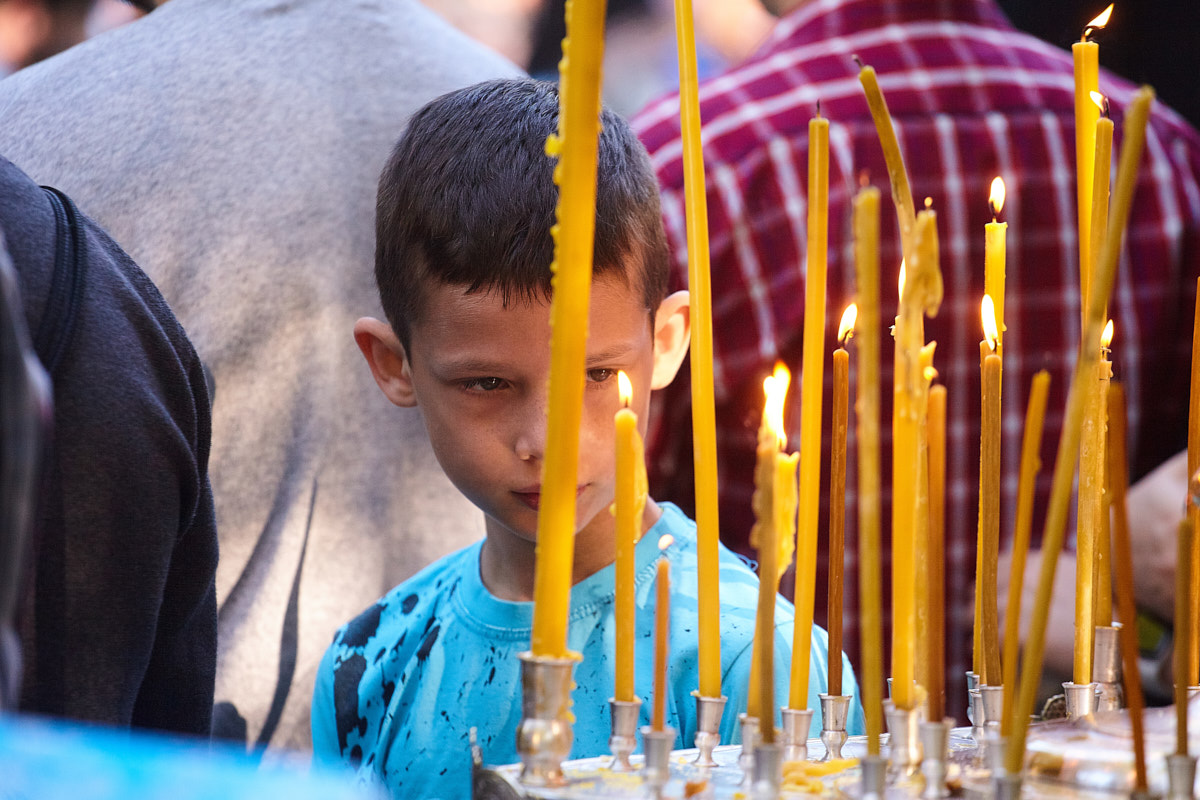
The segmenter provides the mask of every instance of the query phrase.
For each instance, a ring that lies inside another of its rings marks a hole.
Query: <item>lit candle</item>
[[[1094,254],[1099,252],[1107,235],[1112,143],[1114,125],[1109,117],[1108,100],[1098,92],[1092,91],[1090,98],[1101,114],[1096,120],[1092,138],[1094,155],[1091,180],[1092,184],[1092,192],[1090,201],[1089,252]],[[1086,282],[1082,284],[1081,296],[1086,297],[1088,287]]]
[[[642,440],[637,428],[637,415],[629,408],[632,398],[632,388],[625,371],[618,371],[618,382],[622,407],[615,415],[616,441],[616,490],[615,505],[616,527],[615,594],[615,700],[628,702],[634,700],[635,572],[635,546],[641,534],[641,525],[647,494]]]
[[[929,667],[928,692],[928,719],[941,721],[945,716],[944,646],[944,564],[944,514],[946,438],[945,431],[947,393],[945,385],[931,386],[928,399],[929,525],[928,529],[929,547],[928,561],[930,566],[927,595],[930,615],[926,650]]]
[[[807,708],[811,637],[814,611],[820,491],[820,470],[824,342],[826,307],[826,288],[828,181],[828,121],[818,115],[809,123],[807,262],[805,282],[805,310],[802,358],[800,457],[802,479],[799,491],[799,513],[794,595],[796,622],[794,627],[790,678],[789,707],[800,710]]]
[[[1187,597],[1191,571],[1190,556],[1194,532],[1189,518],[1185,518],[1178,525],[1175,597],[1175,629],[1177,639],[1174,652],[1174,699],[1176,715],[1176,754],[1188,755],[1188,682],[1186,674],[1188,649],[1192,635],[1187,605]]]
[[[545,455],[538,518],[531,651],[538,656],[563,657],[567,655],[566,635],[573,560],[579,434],[585,378],[585,356],[595,221],[596,166],[600,105],[600,81],[603,50],[603,4],[568,1],[566,15],[568,37],[563,42],[558,133],[547,140],[547,155],[560,157],[554,173],[560,192],[552,234],[554,239],[551,363]]]
[[[1093,173],[1094,169],[1095,127],[1099,112],[1091,98],[1091,93],[1098,90],[1098,45],[1090,39],[1091,34],[1107,24],[1113,9],[1111,4],[1087,25],[1079,42],[1072,44],[1074,68],[1077,192],[1081,288],[1081,307],[1086,301],[1094,257],[1090,232]]]
[[[859,76],[883,151],[888,170],[893,200],[896,207],[904,259],[911,259],[915,224],[915,210],[907,173],[887,105],[879,86],[874,67],[864,66],[859,60],[860,71]]]
[[[1097,441],[1096,447],[1102,460],[1099,470],[1100,499],[1094,550],[1094,583],[1093,592],[1094,610],[1093,623],[1099,626],[1112,626],[1112,586],[1111,537],[1109,503],[1111,496],[1106,487],[1108,482],[1107,469],[1108,422],[1107,418],[1108,396],[1112,373],[1112,365],[1108,357],[1114,332],[1113,320],[1109,319],[1102,334],[1100,356],[1097,369],[1097,383],[1098,407],[1096,433]]]
[[[985,224],[985,293],[993,300],[997,335],[996,352],[1002,356],[1003,350],[1003,334],[1006,329],[1005,316],[1006,239],[1007,223],[996,221],[1004,205],[1006,193],[1003,179],[998,176],[992,182],[989,197],[989,205],[992,215],[992,221]]]
[[[719,541],[718,485],[713,367],[713,346],[709,248],[704,163],[702,147],[693,15],[691,0],[674,0],[680,83],[680,118],[684,171],[684,183],[691,324],[690,329],[690,363],[697,542],[699,692],[704,697],[721,697],[719,577],[718,573]]]
[[[914,601],[916,612],[915,638],[917,650],[915,656],[914,681],[927,695],[933,679],[934,665],[931,659],[933,597],[929,591],[933,571],[930,535],[930,480],[928,415],[930,386],[937,372],[932,365],[937,342],[930,342],[923,347],[920,354],[919,367],[921,375],[920,385],[925,402],[919,409],[919,431],[918,442],[916,520],[914,531],[914,558],[916,595]]]
[[[940,303],[942,291],[937,245],[936,214],[928,208],[917,215],[914,237],[914,253],[903,289],[896,324],[893,437],[893,663],[892,698],[898,708],[912,709],[917,703],[914,682],[916,643],[916,602],[915,569],[918,489],[917,485],[920,427],[926,404],[924,377],[920,373],[924,313],[935,314]]]
[[[1000,673],[998,631],[997,580],[996,574],[999,540],[1000,448],[1001,433],[1000,358],[996,351],[998,335],[992,299],[986,294],[981,304],[981,310],[985,339],[981,344],[982,404],[980,460],[980,483],[978,553],[976,583],[976,598],[981,607],[976,611],[980,634],[979,682],[984,685],[1000,685],[1003,681]]]
[[[857,367],[856,438],[858,453],[858,493],[859,575],[861,622],[860,635],[862,666],[861,685],[869,754],[879,756],[882,728],[883,648],[881,598],[882,571],[880,556],[881,503],[880,432],[880,374],[879,261],[878,248],[880,191],[865,185],[856,195],[853,202],[856,289],[858,312],[856,323],[859,342],[856,346]]]
[[[652,720],[650,725],[655,732],[664,730],[667,689],[667,675],[669,659],[670,605],[670,561],[661,555],[657,563],[656,584],[655,629],[655,643]],[[658,544],[660,551],[664,551],[673,544],[673,537],[669,534],[665,534],[659,538]]]
[[[1005,691],[1001,724],[1003,736],[1007,736],[1012,729],[1019,648],[1019,629],[1021,598],[1026,560],[1030,544],[1036,476],[1041,466],[1039,453],[1051,375],[1045,370],[1040,370],[1033,378],[1025,417],[1009,583],[1006,609],[1002,672],[1010,688]]]
[[[1128,476],[1126,453],[1126,415],[1123,389],[1119,383],[1113,383],[1108,398],[1109,440],[1108,457],[1110,484],[1112,488],[1112,509],[1116,580],[1119,614],[1122,624],[1119,638],[1122,655],[1126,695],[1135,756],[1136,789],[1145,793],[1148,787],[1145,756],[1144,711],[1144,700],[1139,670],[1131,544],[1126,503]]]
[[[1105,307],[1111,291],[1137,178],[1138,166],[1145,145],[1145,131],[1154,96],[1151,87],[1143,87],[1135,92],[1123,125],[1123,137],[1111,207],[1109,230],[1090,289],[1083,334],[1068,394],[1042,541],[1042,561],[1023,667],[1021,671],[1019,701],[1005,759],[1005,768],[1015,774],[1022,770],[1029,719],[1034,710],[1044,654],[1046,629],[1058,556],[1063,544],[1076,457],[1080,441],[1083,400],[1090,388],[1091,368],[1099,355],[1100,337],[1105,319]]]
[[[827,607],[827,629],[829,638],[827,687],[830,695],[842,694],[843,585],[846,455],[849,395],[848,378],[848,353],[843,345],[835,349],[833,356],[832,438],[831,445]],[[839,325],[838,339],[844,345],[853,334],[857,306],[852,303],[846,308]]]

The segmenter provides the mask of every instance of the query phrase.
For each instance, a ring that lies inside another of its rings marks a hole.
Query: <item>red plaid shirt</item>
[[[854,297],[850,204],[863,171],[883,192],[881,295],[884,337],[895,308],[900,250],[884,159],[852,56],[874,66],[891,111],[918,207],[929,196],[937,213],[945,296],[939,315],[926,324],[926,338],[938,341],[935,365],[948,391],[946,529],[947,686],[949,711],[962,717],[971,647],[980,421],[979,306],[984,290],[984,233],[991,180],[1001,174],[1009,191],[1001,219],[1008,221],[1002,461],[1002,532],[1011,536],[1025,404],[1034,372],[1046,367],[1053,377],[1041,457],[1035,530],[1040,533],[1080,325],[1071,55],[1014,29],[990,0],[813,0],[780,21],[762,50],[740,67],[705,83],[700,90],[711,248],[721,536],[732,548],[747,551],[756,431],[762,402],[761,381],[778,357],[799,371],[805,287],[807,125],[818,103],[830,124],[829,249],[826,350],[832,352],[841,311]],[[1200,258],[1200,137],[1172,111],[1158,104],[1153,114],[1110,312],[1117,326],[1112,358],[1116,378],[1126,385],[1134,478],[1185,446],[1192,313]],[[649,446],[653,495],[691,505],[693,498],[689,378],[686,371],[659,397]],[[663,185],[664,217],[674,250],[674,285],[686,286],[686,241],[677,95],[650,104],[634,121]],[[853,657],[858,652],[853,419],[851,413],[847,503],[845,642]],[[1132,84],[1102,71],[1099,90],[1110,98],[1117,127],[1113,166]],[[890,392],[883,391],[883,484],[890,484]],[[822,486],[828,488],[830,359],[827,355]],[[882,386],[890,386],[892,342],[882,342]],[[793,393],[788,428],[799,431],[799,404]],[[823,619],[824,577],[818,577],[818,620]],[[890,544],[882,555],[887,576]]]

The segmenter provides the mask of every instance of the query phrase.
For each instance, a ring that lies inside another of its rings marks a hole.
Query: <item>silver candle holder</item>
[[[807,743],[812,723],[813,709],[794,709],[785,707],[781,709],[783,752],[784,761],[807,761],[808,757]]]
[[[547,657],[525,652],[518,654],[521,665],[522,702],[523,717],[517,732],[517,750],[523,766],[520,779],[523,784],[536,787],[558,787],[566,783],[562,768],[573,744],[571,705],[572,673],[577,659]]]
[[[777,800],[782,786],[782,780],[783,746],[777,743],[766,744],[760,742],[755,749],[752,784],[752,796],[756,800]]]
[[[979,763],[986,768],[993,770],[997,761],[1002,762],[1002,750],[998,744],[999,730],[1003,715],[1004,686],[980,685],[977,690],[980,698],[979,711],[981,718],[975,731],[981,732],[976,738],[980,756]]]
[[[846,728],[851,697],[846,695],[839,695],[819,694],[822,712],[822,731],[819,737],[827,750],[821,760],[826,761],[842,758],[842,749],[848,737]]]
[[[750,716],[746,713],[741,713],[738,718],[742,743],[741,750],[738,760],[738,765],[743,774],[743,787],[746,794],[752,794],[753,788],[753,773],[755,761],[754,753],[759,743],[760,737],[759,718]]]
[[[694,690],[692,694],[696,701],[697,731],[694,742],[698,752],[694,765],[703,768],[713,768],[718,764],[713,758],[713,752],[716,746],[720,744],[720,726],[727,700],[727,696],[713,697],[706,697]]]
[[[641,730],[645,760],[644,765],[644,781],[653,796],[658,797],[670,778],[670,756],[676,737],[676,732],[671,726],[665,726],[660,730],[655,730],[649,726],[643,726]]]
[[[954,723],[953,718],[946,718],[940,721],[924,721],[919,723],[919,735],[923,752],[921,771],[925,779],[925,787],[920,796],[926,800],[937,800],[948,797],[950,793],[946,783],[950,731]]]
[[[1119,626],[1097,626],[1094,633],[1093,678],[1098,686],[1097,711],[1108,711],[1120,709],[1124,704],[1124,695],[1122,681],[1122,670],[1119,643]]]
[[[1020,775],[1013,775],[1006,772],[1002,772],[994,776],[994,783],[996,800],[1019,800],[1021,792],[1022,780]]]
[[[911,778],[916,774],[921,762],[922,755],[918,727],[920,719],[920,709],[916,707],[909,709],[899,708],[889,701],[884,704],[888,727],[889,741],[889,769],[899,779],[903,780]]]
[[[1168,784],[1167,800],[1191,800],[1194,796],[1194,790],[1197,762],[1197,756],[1174,753],[1166,756]]]
[[[975,714],[975,706],[974,702],[976,691],[979,685],[978,678],[978,674],[973,671],[969,670],[965,672],[968,696],[968,700],[967,717],[973,726],[982,726],[976,721]]]
[[[1084,720],[1093,718],[1097,706],[1098,688],[1095,683],[1083,684],[1078,684],[1071,682],[1063,682],[1063,686],[1066,709],[1068,719],[1075,721]]]
[[[631,763],[630,757],[636,747],[637,725],[643,701],[635,696],[632,701],[623,701],[613,698],[609,699],[611,722],[611,733],[609,741],[609,747],[613,757],[611,769],[618,772],[629,772],[635,769]]]
[[[881,755],[867,755],[862,758],[860,763],[862,782],[862,800],[883,800],[884,796],[887,767],[887,762]]]

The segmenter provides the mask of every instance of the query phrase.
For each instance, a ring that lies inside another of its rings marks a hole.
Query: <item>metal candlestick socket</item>
[[[971,733],[977,744],[978,764],[990,769],[998,752],[994,742],[993,732],[997,732],[1003,716],[1003,686],[980,685],[977,690],[979,699],[976,714],[976,725]]]
[[[644,780],[654,796],[660,795],[662,789],[670,779],[670,756],[676,737],[675,729],[665,725],[662,730],[655,730],[649,726],[643,726],[641,730],[645,758],[644,769]]]
[[[994,779],[1005,772],[1004,756],[1007,739],[1000,735],[999,722],[989,722],[986,728],[985,739],[986,744],[985,763]]]
[[[973,727],[978,725],[975,718],[975,708],[974,701],[975,693],[979,686],[978,679],[978,674],[969,670],[965,672],[968,695],[968,703],[967,716]]]
[[[1194,796],[1194,789],[1197,761],[1196,756],[1177,754],[1167,755],[1168,791],[1167,796],[1168,800],[1191,800]]]
[[[521,782],[529,786],[557,787],[566,784],[561,765],[571,751],[573,740],[571,705],[572,674],[576,659],[539,656],[527,651],[517,655],[521,663],[522,705],[523,717],[517,732],[517,750],[522,762]]]
[[[697,767],[708,768],[717,766],[712,754],[715,747],[720,744],[720,724],[728,697],[704,697],[695,690],[692,694],[696,701],[697,729],[695,743],[698,753],[694,763]]]
[[[759,718],[752,717],[745,713],[740,713],[738,719],[739,719],[742,747],[737,764],[743,771],[743,783],[747,794],[752,793],[753,783],[753,772],[755,760],[754,753],[760,739]]]
[[[1093,683],[1085,684],[1076,684],[1072,682],[1064,682],[1063,687],[1068,719],[1075,721],[1092,718],[1096,710],[1097,700],[1099,694],[1097,685]]]
[[[995,794],[996,800],[1019,800],[1021,789],[1021,775],[1013,775],[1006,772],[1000,772],[994,776],[993,780],[995,789]]]
[[[949,736],[954,723],[953,718],[945,718],[938,722],[919,722],[919,734],[924,756],[920,767],[925,779],[925,787],[921,795],[926,800],[939,800],[950,795],[946,782]]]
[[[888,725],[890,770],[900,778],[905,779],[914,776],[920,764],[922,755],[918,729],[921,711],[917,708],[907,709],[899,708],[889,701],[885,705],[885,713]]]
[[[868,755],[861,758],[862,790],[861,800],[883,800],[887,765],[886,759],[878,755]]]
[[[1162,800],[1162,795],[1157,794],[1149,790],[1144,790],[1134,789],[1130,795],[1131,800]]]
[[[808,757],[807,743],[812,723],[813,709],[801,709],[781,708],[782,721],[783,757],[785,761],[806,761]],[[845,714],[843,714],[843,730],[845,726]]]
[[[1121,661],[1119,647],[1119,626],[1096,626],[1094,635],[1093,676],[1099,688],[1096,711],[1118,710],[1124,706]]]
[[[637,724],[643,701],[635,696],[632,701],[621,701],[611,697],[609,701],[611,716],[611,735],[609,741],[609,747],[614,759],[609,769],[619,772],[626,772],[635,770],[630,761],[630,757],[636,745]]]
[[[820,738],[827,751],[821,760],[826,761],[842,758],[842,748],[848,738],[846,728],[851,696],[839,695],[819,694],[822,712],[822,730]]]
[[[766,744],[760,742],[756,748],[754,754],[753,779],[751,796],[757,800],[777,800],[781,789],[782,779],[783,746],[777,743]]]

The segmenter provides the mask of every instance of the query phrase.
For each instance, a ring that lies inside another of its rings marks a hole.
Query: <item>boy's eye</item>
[[[587,378],[589,382],[600,383],[607,381],[615,375],[616,371],[612,369],[604,368],[596,368],[587,370]]]
[[[496,377],[485,377],[465,380],[461,384],[464,389],[485,392],[490,392],[501,388],[504,384],[504,380]]]

